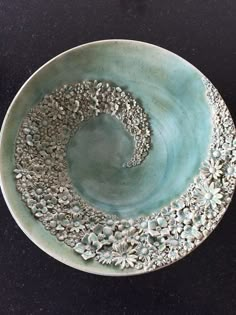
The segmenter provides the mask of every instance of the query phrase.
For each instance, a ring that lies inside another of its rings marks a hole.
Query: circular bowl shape
[[[45,252],[62,262],[77,269],[97,274],[116,276],[140,274],[164,267],[184,257],[202,242],[218,224],[231,200],[235,185],[235,161],[236,151],[235,128],[229,112],[219,93],[204,75],[182,58],[162,48],[150,44],[127,40],[105,40],[76,47],[63,53],[49,61],[33,74],[18,92],[7,113],[1,130],[0,161],[1,188],[7,204],[15,220],[28,237]]]

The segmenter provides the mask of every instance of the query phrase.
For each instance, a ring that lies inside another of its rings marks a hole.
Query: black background
[[[225,100],[235,120],[236,117],[236,2],[232,0],[187,0],[183,1],[165,0],[73,0],[0,0],[0,112],[2,121],[9,105],[17,91],[28,77],[41,65],[59,53],[72,47],[94,40],[113,38],[122,38],[146,41],[166,48],[180,55],[192,63],[204,73],[217,87]],[[184,314],[236,314],[236,215],[235,210],[236,200],[233,201],[220,225],[198,249],[181,261],[165,269],[145,275],[125,278],[111,278],[86,274],[68,267],[49,257],[35,246],[16,225],[1,196],[0,205],[0,315],[17,314],[60,314]]]

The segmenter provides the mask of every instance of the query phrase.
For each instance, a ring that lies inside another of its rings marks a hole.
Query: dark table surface
[[[0,113],[2,121],[12,99],[25,80],[41,65],[57,54],[72,47],[94,40],[113,38],[122,38],[146,41],[166,48],[184,57],[202,71],[218,88],[226,102],[234,118],[236,117],[236,2],[232,0],[188,0],[182,1],[164,0],[64,0],[0,0]],[[1,197],[0,206],[0,315],[17,314],[56,314],[174,314],[236,314],[236,198],[231,204],[224,218],[218,227],[206,241],[193,253],[181,261],[165,269],[145,275],[125,278],[111,278],[92,275],[80,272],[64,265],[45,254],[32,243],[17,226]]]

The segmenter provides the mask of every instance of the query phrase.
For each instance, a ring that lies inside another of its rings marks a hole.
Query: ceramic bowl
[[[227,159],[223,157],[222,143],[213,140],[213,123],[222,124],[219,120],[214,120],[220,107],[225,105],[215,89],[199,70],[180,57],[162,48],[150,44],[128,40],[105,40],[79,46],[62,53],[45,64],[30,77],[16,95],[9,108],[2,126],[0,148],[0,164],[1,186],[4,197],[13,217],[24,232],[34,243],[48,254],[60,261],[79,270],[102,275],[134,275],[161,268],[181,258],[202,242],[215,227],[222,216],[229,203],[234,185],[234,174],[229,174],[234,166],[233,154],[234,150],[234,126],[226,107],[222,107],[228,118],[230,145]],[[146,250],[139,244],[130,245],[125,237],[126,248],[117,250],[122,259],[131,255],[134,263],[126,261],[123,270],[116,258],[115,263],[99,263],[99,257],[85,260],[79,254],[49,233],[33,216],[23,201],[16,189],[14,169],[14,155],[17,133],[24,118],[33,107],[42,99],[44,95],[65,84],[71,84],[84,80],[107,81],[132,93],[148,115],[151,127],[151,148],[147,157],[140,165],[129,169],[122,168],[120,163],[132,154],[132,137],[127,136],[118,121],[111,117],[101,116],[87,123],[77,136],[78,140],[73,141],[68,145],[67,159],[70,177],[76,189],[90,205],[103,210],[106,215],[118,216],[123,227],[126,223],[130,226],[140,218],[147,218],[133,238],[138,242],[143,235],[149,252],[154,252],[151,256],[145,256]],[[226,179],[230,177],[231,190],[227,193],[221,181],[223,174]],[[165,216],[173,210],[173,226],[170,226],[170,215],[166,221]],[[182,245],[178,248],[174,235]],[[163,258],[164,263],[157,261]],[[187,201],[187,197],[195,201]],[[143,251],[138,255],[137,250]],[[155,256],[155,249],[159,254]]]

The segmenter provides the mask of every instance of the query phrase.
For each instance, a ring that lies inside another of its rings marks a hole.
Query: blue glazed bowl
[[[45,64],[30,77],[15,96],[7,113],[2,127],[0,147],[0,170],[2,191],[7,204],[15,220],[28,237],[39,247],[54,258],[77,269],[97,274],[117,276],[138,274],[144,272],[133,269],[120,270],[111,266],[105,266],[94,261],[85,261],[69,248],[58,241],[37,222],[26,207],[16,189],[13,175],[15,142],[18,130],[23,119],[32,107],[38,103],[45,94],[66,83],[73,83],[84,80],[106,80],[128,90],[142,105],[145,111],[149,115],[152,129],[152,149],[141,166],[130,169],[117,169],[116,164],[118,153],[112,145],[119,139],[122,144],[122,151],[119,160],[131,155],[130,140],[122,129],[113,120],[100,117],[93,121],[77,136],[69,144],[67,155],[69,170],[74,185],[82,196],[93,205],[108,213],[118,215],[122,218],[135,218],[157,212],[185,191],[197,173],[202,162],[206,159],[211,135],[211,114],[207,101],[205,88],[202,81],[203,74],[188,62],[176,55],[162,48],[150,44],[128,40],[105,40],[79,46],[62,53]],[[101,157],[99,146],[91,132],[100,128],[104,137],[113,134],[112,141],[106,141],[102,150],[107,154],[108,158]],[[77,146],[83,147],[86,149],[78,154]],[[93,155],[89,153],[93,149]]]

